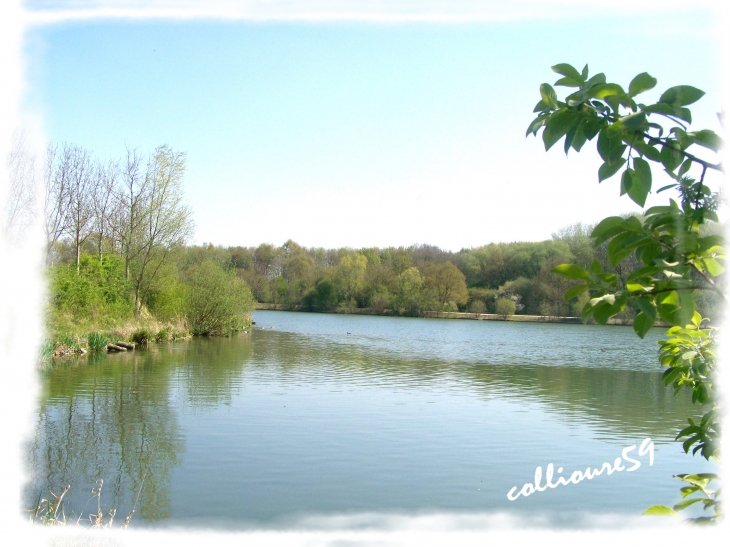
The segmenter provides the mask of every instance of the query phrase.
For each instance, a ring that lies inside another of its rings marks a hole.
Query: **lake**
[[[718,467],[684,454],[674,437],[688,417],[700,414],[687,393],[677,397],[662,383],[656,343],[665,331],[655,328],[642,341],[627,327],[408,318],[256,311],[256,327],[248,334],[154,345],[147,350],[79,358],[40,373],[41,390],[34,437],[28,442],[29,481],[22,495],[26,510],[34,507],[39,498],[70,484],[66,507],[75,514],[96,511],[95,480],[102,479],[101,509],[117,508],[117,523],[135,506],[132,527],[182,526],[233,529],[289,527],[321,517],[400,514],[492,514],[504,512],[542,519],[553,527],[580,526],[585,513],[635,516],[651,505],[677,503],[681,484],[672,474],[714,471]],[[640,467],[509,499],[507,493],[533,481],[538,465],[545,472],[550,463],[568,479],[573,471],[610,464],[629,446]],[[654,442],[653,466],[637,449],[647,437]]]

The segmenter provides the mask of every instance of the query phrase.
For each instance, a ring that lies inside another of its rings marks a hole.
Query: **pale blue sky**
[[[655,92],[646,94],[649,101],[671,85],[689,83],[709,92],[695,107],[697,126],[720,130],[714,115],[720,108],[719,39],[710,10],[669,8],[627,16],[617,10],[573,9],[574,17],[547,18],[544,13],[498,21],[439,22],[189,20],[96,18],[37,26],[27,34],[28,84],[26,110],[40,113],[48,139],[78,143],[105,157],[120,157],[126,145],[147,150],[164,143],[187,153],[186,196],[197,226],[194,242],[245,246],[268,242],[278,245],[290,238],[306,246],[381,246],[429,243],[453,250],[499,241],[543,240],[560,227],[634,209],[627,199],[618,197],[618,177],[598,186],[596,172],[599,162],[593,143],[567,161],[559,146],[546,155],[539,139],[524,137],[541,82],[558,79],[549,66],[563,61],[606,73],[609,79],[626,85],[635,74],[647,70],[660,81]],[[101,2],[66,2],[34,0],[28,8],[105,4]]]

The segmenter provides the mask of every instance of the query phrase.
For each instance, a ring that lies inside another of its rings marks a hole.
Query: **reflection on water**
[[[71,483],[70,507],[87,514],[95,505],[89,492],[97,479],[104,478],[103,505],[126,515],[138,498],[136,525],[169,524],[238,526],[287,523],[299,517],[359,512],[496,511],[567,514],[578,510],[638,513],[651,504],[673,502],[677,489],[670,475],[709,469],[701,460],[689,458],[671,440],[688,416],[698,414],[687,397],[676,397],[662,384],[655,343],[662,333],[658,329],[641,342],[630,329],[565,325],[392,318],[256,311],[257,328],[250,335],[159,345],[145,351],[81,359],[43,374],[35,438],[29,443],[29,460],[33,478],[25,493],[25,505],[31,508],[44,490]],[[621,448],[638,443],[650,436],[657,444],[655,463],[630,474],[618,474],[508,502],[505,492],[532,479],[536,466],[554,462],[571,470],[600,465],[621,455]]]

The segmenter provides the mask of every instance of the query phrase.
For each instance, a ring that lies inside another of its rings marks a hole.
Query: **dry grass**
[[[89,336],[105,335],[110,341],[132,341],[134,334],[143,331],[151,333],[150,340],[158,342],[183,339],[191,336],[185,321],[181,319],[170,321],[159,321],[147,315],[140,318],[127,318],[116,320],[107,320],[99,323],[95,323],[87,319],[79,319],[64,315],[58,315],[47,318],[48,331],[50,335],[40,349],[40,365],[49,366],[54,359],[62,359],[85,353],[91,350],[89,342]]]
[[[66,485],[58,496],[49,490],[52,499],[41,498],[35,508],[29,511],[33,513],[30,518],[31,523],[35,523],[46,526],[67,526],[69,520],[63,499],[72,486]],[[91,490],[92,498],[96,498],[97,503],[96,512],[90,513],[84,518],[83,510],[71,523],[81,527],[88,521],[90,529],[111,529],[116,515],[116,509],[111,509],[105,514],[101,507],[101,497],[103,486],[103,478],[96,481],[97,487]],[[125,529],[129,526],[138,500],[138,496],[134,506],[119,528]]]

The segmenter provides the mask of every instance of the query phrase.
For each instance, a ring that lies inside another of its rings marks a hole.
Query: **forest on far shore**
[[[206,264],[209,272],[223,273],[245,282],[256,302],[276,304],[285,308],[316,312],[370,308],[374,313],[407,316],[421,316],[427,311],[462,311],[474,313],[579,316],[588,294],[566,302],[562,296],[573,283],[551,272],[555,265],[572,262],[587,269],[595,259],[602,263],[604,270],[615,271],[624,284],[629,272],[636,268],[631,256],[612,269],[604,245],[594,249],[590,239],[591,227],[579,223],[562,229],[549,240],[538,242],[491,243],[480,247],[451,252],[431,245],[415,245],[407,247],[341,249],[305,248],[290,240],[279,246],[264,244],[254,247],[201,245],[181,246],[173,251],[164,268],[159,270],[146,295],[143,305],[146,312],[163,321],[179,319],[185,312],[185,287],[189,284],[191,268]],[[83,249],[80,276],[89,282],[117,286],[113,294],[124,295],[124,262],[107,253],[104,279],[90,265],[98,252],[94,247],[95,238],[90,238]],[[74,247],[60,240],[54,247],[56,273],[51,277],[59,281],[64,264],[67,270],[66,279],[76,277]],[[703,314],[712,317],[721,304],[702,293],[698,298]],[[128,297],[115,312],[131,315],[135,309]],[[78,306],[79,302],[67,301],[62,307]],[[52,292],[59,297],[60,287],[57,281]],[[635,311],[629,308],[623,314],[627,320]]]

